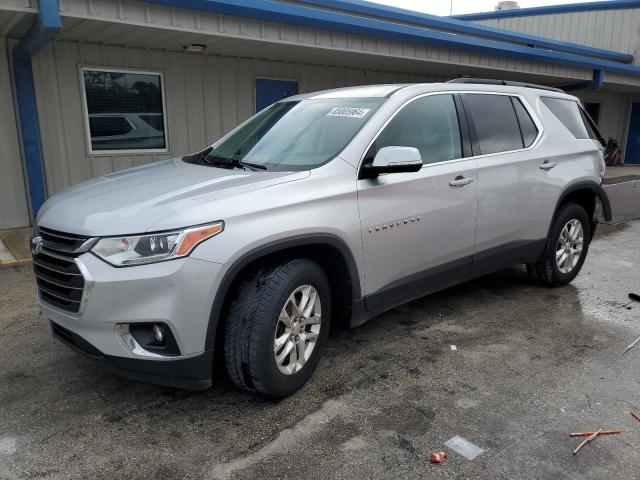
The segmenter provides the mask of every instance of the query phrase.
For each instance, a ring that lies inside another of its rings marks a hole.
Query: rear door
[[[544,173],[539,167],[544,160],[534,147],[540,134],[541,128],[530,111],[525,99],[516,95],[478,92],[463,94],[465,110],[469,119],[474,152],[478,165],[478,219],[472,272],[476,274],[493,271],[504,266],[527,260],[530,254],[534,256],[541,240],[547,234],[540,234],[531,226],[538,223],[543,211],[542,204],[548,200],[541,186]]]
[[[467,124],[461,128],[459,117],[461,105],[453,94],[432,94],[416,98],[404,105],[380,132],[366,154],[364,163],[370,162],[380,148],[387,146],[407,146],[417,148],[421,153],[424,164],[420,172],[385,174],[373,179],[359,179],[357,184],[362,233],[366,289],[366,308],[371,311],[390,307],[429,292],[444,288],[465,278],[469,273],[474,242],[476,219],[477,168],[475,160],[465,158],[465,144],[469,148]]]

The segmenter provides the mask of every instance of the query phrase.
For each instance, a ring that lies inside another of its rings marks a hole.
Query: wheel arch
[[[215,295],[212,306],[205,338],[205,350],[213,349],[218,343],[224,322],[220,321],[229,305],[231,298],[230,296],[245,273],[260,266],[297,257],[303,257],[316,261],[327,275],[332,289],[332,299],[338,298],[338,305],[334,305],[334,313],[345,315],[340,321],[349,321],[352,303],[361,297],[361,290],[359,272],[354,256],[344,240],[332,234],[312,234],[291,237],[266,244],[249,251],[236,260],[225,272]]]
[[[611,205],[607,193],[601,185],[594,181],[581,181],[567,187],[562,193],[556,205],[550,225],[551,228],[552,223],[562,205],[571,202],[577,203],[585,207],[593,223],[593,216],[595,205],[595,199],[599,198],[601,202],[603,211],[603,215],[606,221],[611,221],[612,217]]]

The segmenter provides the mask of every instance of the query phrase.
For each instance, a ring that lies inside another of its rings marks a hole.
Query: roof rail
[[[490,85],[499,85],[521,87],[539,89],[557,92],[560,93],[566,93],[565,91],[559,88],[552,87],[523,82],[511,81],[496,79],[487,79],[477,78],[464,77],[460,78],[456,78],[448,81],[445,83],[477,84]]]

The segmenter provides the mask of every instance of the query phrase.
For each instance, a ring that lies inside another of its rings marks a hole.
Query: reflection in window
[[[427,96],[413,101],[403,108],[389,123],[377,138],[374,145],[374,155],[380,149],[387,146],[404,146],[417,148],[420,152],[424,164],[435,163],[461,158],[462,157],[460,133],[457,113],[453,97],[453,95],[443,95]]]
[[[167,148],[162,91],[162,78],[160,74],[123,72],[83,69],[83,75],[92,151],[135,150],[162,150]]]
[[[480,94],[465,94],[465,108],[468,107],[474,122],[481,154],[489,154],[523,149],[523,140],[514,108],[509,96]]]

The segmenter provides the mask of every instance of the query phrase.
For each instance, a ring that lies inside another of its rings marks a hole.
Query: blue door
[[[628,135],[626,146],[625,163],[634,164],[640,164],[640,102],[633,102],[631,112],[629,124]]]
[[[262,79],[259,78],[255,80],[256,113],[257,112],[278,101],[284,98],[298,94],[298,82],[294,80]]]

